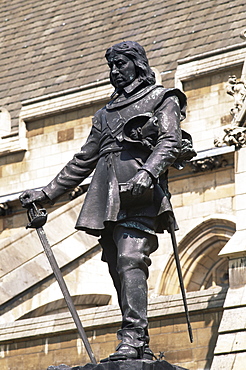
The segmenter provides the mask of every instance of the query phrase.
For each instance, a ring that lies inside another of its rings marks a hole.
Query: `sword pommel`
[[[47,213],[45,209],[44,208],[40,209],[39,210],[35,203],[32,203],[32,206],[28,209],[27,213],[29,221],[29,222],[26,227],[27,228],[33,228],[37,229],[41,227],[46,223],[47,219]]]

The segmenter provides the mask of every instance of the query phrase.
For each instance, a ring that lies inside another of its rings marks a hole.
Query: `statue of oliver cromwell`
[[[149,65],[145,50],[137,42],[123,41],[109,48],[105,54],[110,70],[110,80],[115,89],[110,102],[96,113],[92,121],[92,128],[86,142],[81,149],[65,166],[51,182],[40,191],[27,190],[20,197],[23,206],[28,208],[32,202],[43,203],[47,202],[54,203],[61,195],[77,186],[95,170],[94,174],[77,221],[76,228],[98,237],[103,250],[102,260],[106,262],[116,290],[122,315],[122,325],[117,334],[120,341],[115,352],[109,356],[109,360],[144,359],[152,359],[153,354],[149,347],[147,311],[147,290],[148,268],[151,263],[150,254],[158,248],[158,240],[156,234],[168,229],[170,217],[174,220],[168,187],[168,170],[170,166],[180,167],[181,158],[182,136],[180,123],[185,117],[186,97],[179,89],[168,89],[155,84],[155,76]]]

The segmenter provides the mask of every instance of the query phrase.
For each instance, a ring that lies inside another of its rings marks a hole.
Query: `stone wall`
[[[91,124],[91,119],[95,112],[101,107],[103,103],[99,105],[96,104],[72,111],[49,116],[41,119],[26,122],[26,135],[28,142],[28,151],[0,157],[0,163],[1,171],[0,175],[1,191],[2,195],[21,192],[26,189],[38,188],[42,187],[51,181],[54,177],[82,146],[86,139],[90,130]],[[18,200],[11,203],[12,210],[9,215],[0,218],[0,238],[4,239],[15,233],[17,229],[24,227],[26,223],[26,218]],[[53,206],[52,210],[57,208]]]
[[[230,114],[230,110],[233,105],[233,100],[226,92],[226,86],[229,76],[234,75],[241,76],[242,66],[231,69],[228,68],[222,71],[197,77],[184,82],[183,84],[184,92],[186,93],[188,101],[187,118],[182,125],[184,129],[191,132],[193,137],[195,147],[199,150],[203,150],[214,146],[214,140],[221,136],[223,126],[230,124],[232,118]]]
[[[217,337],[217,333],[222,313],[222,308],[226,292],[219,289],[214,289],[201,292],[189,293],[187,297],[190,313],[190,317],[194,338],[194,343],[190,343],[184,314],[182,301],[179,295],[166,297],[162,296],[151,300],[149,304],[149,311],[151,347],[155,354],[159,358],[160,352],[164,352],[165,358],[168,362],[182,366],[190,370],[209,369],[213,355],[213,352]],[[64,363],[73,366],[86,364],[89,360],[84,347],[74,328],[74,323],[68,312],[31,319],[22,320],[0,326],[0,362],[1,370],[45,370],[50,365],[56,365]],[[120,326],[120,312],[116,306],[106,306],[99,308],[93,308],[79,311],[82,322],[87,334],[97,361],[106,357],[115,350],[117,344],[116,333]]]

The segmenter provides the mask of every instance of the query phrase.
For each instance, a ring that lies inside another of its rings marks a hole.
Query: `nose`
[[[114,75],[118,74],[118,69],[114,64],[111,69],[111,73]]]

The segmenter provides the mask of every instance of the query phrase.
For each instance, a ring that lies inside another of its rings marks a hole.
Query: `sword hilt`
[[[37,229],[41,227],[46,223],[47,219],[47,213],[46,209],[42,208],[40,210],[34,202],[32,202],[30,207],[27,211],[28,218],[29,222],[26,227],[26,229],[30,228],[34,228]]]

